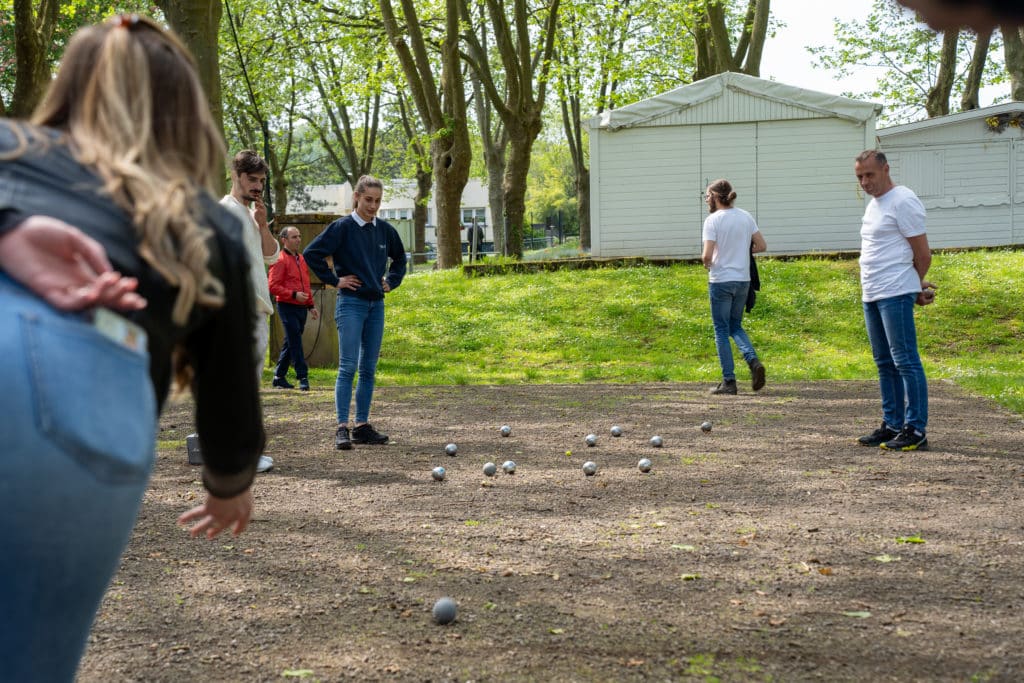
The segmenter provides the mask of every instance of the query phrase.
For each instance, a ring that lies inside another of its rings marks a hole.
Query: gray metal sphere
[[[445,448],[445,453],[450,456],[454,456],[457,454],[458,448],[455,443],[448,443]]]
[[[500,432],[501,436],[506,437],[510,436],[512,431],[510,425],[504,425],[500,427]]]
[[[650,442],[651,446],[656,447],[661,447],[663,444],[663,439],[659,436],[656,435],[651,437]]]
[[[432,476],[434,480],[438,481],[442,481],[446,475],[446,471],[444,467],[439,466],[432,469]]]
[[[449,597],[442,597],[436,601],[432,609],[432,614],[435,622],[441,625],[445,625],[451,623],[456,619],[457,611],[457,606],[455,601]]]
[[[588,461],[582,464],[582,469],[583,473],[587,476],[592,476],[596,473],[597,469],[597,464],[592,461]]]
[[[622,435],[623,431],[621,427],[617,425],[611,427],[610,432],[613,437],[618,437]]]
[[[488,462],[483,465],[483,471],[484,475],[489,477],[494,476],[497,470],[497,466],[492,462]]]
[[[700,426],[702,431],[706,433],[712,431],[712,423],[709,421],[704,421]]]
[[[597,436],[594,434],[588,434],[585,438],[585,442],[588,447],[592,447],[596,445],[597,441]]]
[[[637,466],[639,470],[644,473],[650,472],[652,468],[652,461],[646,458],[641,458],[638,462]]]
[[[506,460],[502,465],[502,470],[507,474],[514,474],[516,470],[516,463],[511,460]]]

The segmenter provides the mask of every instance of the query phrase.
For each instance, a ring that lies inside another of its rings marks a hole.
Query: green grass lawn
[[[387,324],[377,383],[395,385],[686,381],[717,382],[720,378],[708,309],[706,273],[699,265],[564,271],[468,278],[458,270],[415,272],[388,299]],[[919,342],[930,380],[946,378],[1024,414],[1024,337],[1020,315],[1024,293],[1024,251],[994,250],[982,252],[936,254],[928,278],[939,286],[936,305],[917,309]],[[762,288],[756,307],[743,323],[768,369],[769,381],[876,378],[862,318],[856,261],[818,259],[782,260],[759,260]],[[328,385],[334,378],[333,368],[313,372],[314,382]],[[746,378],[740,358],[740,378]]]

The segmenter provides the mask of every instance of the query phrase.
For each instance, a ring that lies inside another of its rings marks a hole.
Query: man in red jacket
[[[285,336],[276,367],[272,386],[287,389],[295,388],[285,379],[290,365],[294,366],[300,390],[309,391],[308,370],[302,345],[302,334],[306,323],[307,311],[314,321],[320,317],[314,305],[307,266],[301,251],[301,235],[297,227],[287,226],[278,233],[282,248],[278,260],[269,269],[268,277],[270,293],[275,297]]]

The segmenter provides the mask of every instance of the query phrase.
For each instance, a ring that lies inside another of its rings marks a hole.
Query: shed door
[[[701,126],[701,166],[702,190],[714,180],[724,178],[730,182],[738,195],[734,206],[747,210],[757,221],[757,123],[752,123],[736,124],[706,125]],[[706,214],[706,207],[701,196],[700,210]]]

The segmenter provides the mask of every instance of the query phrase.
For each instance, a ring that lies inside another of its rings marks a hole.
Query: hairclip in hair
[[[121,14],[111,18],[111,22],[115,27],[131,29],[137,26],[140,19],[138,14],[131,13],[133,14]]]

